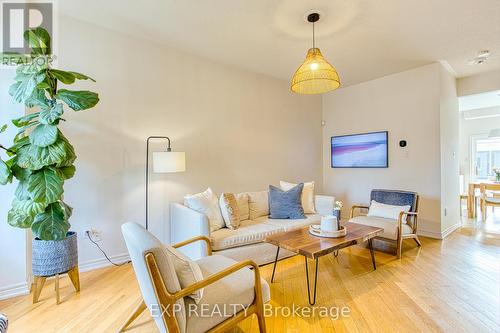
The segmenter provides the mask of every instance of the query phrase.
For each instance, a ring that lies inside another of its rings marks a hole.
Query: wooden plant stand
[[[37,303],[42,290],[46,280],[47,276],[34,276],[34,281],[32,286],[33,292],[33,304]],[[78,266],[76,266],[70,270],[65,274],[69,274],[68,275],[77,293],[80,289],[79,273]],[[54,275],[55,277],[56,304],[60,304],[59,281],[59,276],[64,273]]]

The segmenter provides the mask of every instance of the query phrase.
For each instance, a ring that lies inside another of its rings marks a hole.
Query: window
[[[494,176],[492,170],[495,166],[500,168],[500,138],[493,138],[489,139],[486,135],[472,138],[472,153],[473,159],[471,159],[472,164],[471,173],[472,178],[481,179],[487,179]]]

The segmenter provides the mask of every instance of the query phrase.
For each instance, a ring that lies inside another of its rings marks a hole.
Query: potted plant
[[[76,233],[69,231],[70,225],[68,221],[72,213],[72,208],[63,201],[64,182],[74,176],[75,170],[74,164],[76,157],[74,149],[59,127],[64,113],[68,108],[77,111],[89,109],[95,106],[99,101],[98,94],[90,91],[77,91],[60,88],[60,83],[68,85],[78,80],[94,80],[87,76],[76,72],[65,71],[52,68],[51,40],[47,31],[41,28],[25,31],[24,36],[31,49],[31,55],[9,54],[9,63],[17,65],[15,81],[10,87],[9,93],[16,102],[23,103],[31,112],[20,118],[12,120],[13,125],[19,129],[11,147],[7,148],[0,145],[7,153],[10,158],[6,161],[0,160],[0,184],[6,185],[15,178],[19,181],[7,220],[12,227],[31,228],[34,237],[33,242],[32,268],[34,276],[49,276],[66,272],[77,266],[77,250]],[[4,125],[0,131],[6,130]]]

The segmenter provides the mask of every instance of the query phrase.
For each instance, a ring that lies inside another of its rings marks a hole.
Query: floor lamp
[[[148,229],[148,212],[149,180],[149,149],[150,141],[154,139],[158,139],[167,140],[168,144],[166,150],[164,151],[153,152],[153,173],[165,173],[184,172],[186,168],[185,167],[185,152],[171,152],[171,142],[169,137],[163,136],[151,136],[147,138],[146,165],[146,207],[145,224],[145,228]]]

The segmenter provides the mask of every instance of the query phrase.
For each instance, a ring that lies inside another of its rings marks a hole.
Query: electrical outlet
[[[444,208],[444,216],[448,216],[447,215],[448,211],[447,213],[447,208]]]
[[[102,232],[99,230],[94,228],[90,228],[90,230],[86,230],[85,233],[85,238],[89,239],[89,235],[91,239],[96,242],[100,242],[102,239]]]

